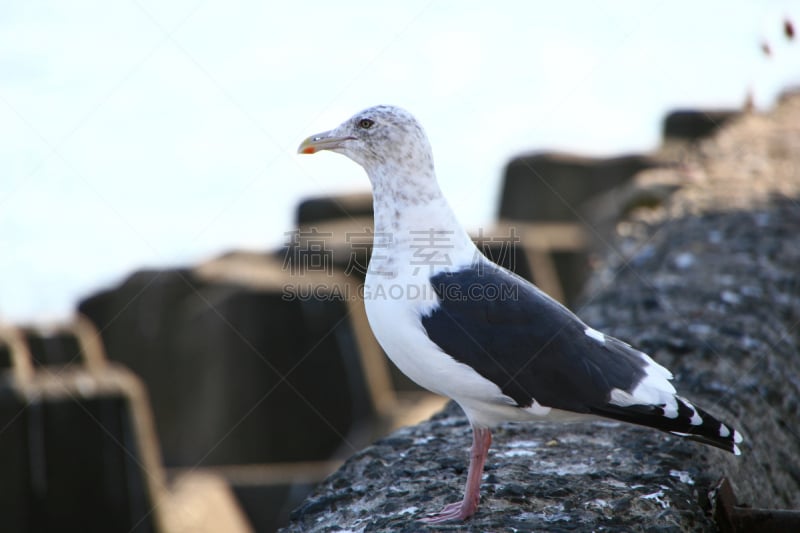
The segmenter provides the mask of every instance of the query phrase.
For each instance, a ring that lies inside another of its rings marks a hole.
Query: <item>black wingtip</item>
[[[685,434],[670,431],[669,433],[683,438],[689,440],[712,446],[723,450],[732,453],[737,456],[741,455],[741,451],[737,443],[742,441],[740,434],[735,430],[733,430],[733,434],[740,439],[736,441],[726,439],[722,441],[719,439],[710,439],[701,435],[689,434]]]
[[[610,404],[591,410],[595,414],[613,419],[649,427],[724,450],[737,455],[741,455],[741,451],[738,445],[743,439],[739,432],[715,418],[707,412],[694,406],[690,401],[675,395],[678,408],[677,416],[669,417],[664,415],[664,406],[641,405],[634,405],[622,407]]]

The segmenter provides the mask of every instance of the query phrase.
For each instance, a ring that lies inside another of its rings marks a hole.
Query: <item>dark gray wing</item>
[[[429,315],[422,317],[422,324],[430,339],[454,359],[468,365],[481,375],[494,383],[520,407],[530,407],[535,399],[542,406],[582,413],[589,413],[654,428],[718,447],[737,454],[741,435],[684,398],[670,394],[664,403],[627,403],[611,400],[614,389],[632,394],[640,384],[664,380],[666,372],[645,355],[623,342],[590,329],[571,312],[525,280],[495,265],[480,263],[472,267],[431,277],[431,281],[440,303]]]
[[[483,263],[466,269],[434,276],[431,281],[440,301],[439,307],[421,320],[429,337],[453,358],[472,367],[481,375],[494,383],[521,406],[530,406],[534,399],[541,405],[578,412],[589,412],[591,406],[607,404],[612,389],[631,390],[645,375],[646,362],[638,351],[609,336],[606,342],[599,342],[586,334],[587,326],[571,312],[523,279],[501,268]]]

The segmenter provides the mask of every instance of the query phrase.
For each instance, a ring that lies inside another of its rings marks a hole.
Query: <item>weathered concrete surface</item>
[[[482,503],[477,514],[465,524],[447,524],[428,528],[432,530],[472,531],[502,531],[618,529],[646,527],[670,531],[712,528],[702,509],[696,503],[702,490],[714,480],[697,467],[698,455],[710,454],[714,461],[731,461],[720,452],[709,452],[650,431],[611,423],[564,425],[548,423],[540,424],[509,424],[497,430],[482,485]],[[462,497],[472,433],[458,406],[451,404],[444,412],[425,424],[403,429],[354,456],[293,513],[293,523],[284,531],[422,531],[427,527],[416,519]]]
[[[745,436],[741,458],[648,429],[613,423],[562,425],[550,423],[508,425],[497,430],[487,464],[479,512],[467,523],[428,527],[417,519],[461,497],[467,468],[471,430],[455,405],[425,423],[399,431],[355,455],[297,508],[286,531],[542,531],[594,530],[653,531],[711,531],[716,528],[708,513],[708,490],[722,475],[730,478],[741,503],[770,508],[800,508],[800,439],[796,422],[800,419],[800,357],[798,353],[800,311],[800,98],[792,97],[767,116],[745,116],[728,124],[715,136],[682,153],[679,167],[647,171],[636,179],[643,188],[671,183],[679,190],[663,204],[630,206],[626,219],[615,226],[615,236],[598,235],[597,269],[578,313],[591,324],[643,348],[675,372],[678,391],[739,428]]]

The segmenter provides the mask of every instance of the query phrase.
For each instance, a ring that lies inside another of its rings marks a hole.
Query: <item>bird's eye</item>
[[[370,119],[365,118],[360,120],[359,119],[358,126],[363,129],[368,129],[374,125],[374,121]]]

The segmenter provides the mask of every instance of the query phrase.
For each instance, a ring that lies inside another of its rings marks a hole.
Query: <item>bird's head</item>
[[[367,172],[374,184],[378,176],[405,174],[409,172],[419,175],[433,175],[433,160],[427,136],[419,123],[409,112],[394,106],[380,105],[363,110],[344,122],[334,129],[310,136],[301,143],[297,153],[312,154],[322,150],[328,150],[343,154],[362,166]]]

